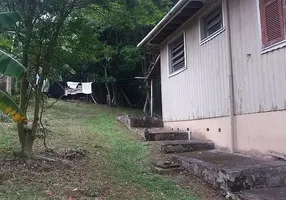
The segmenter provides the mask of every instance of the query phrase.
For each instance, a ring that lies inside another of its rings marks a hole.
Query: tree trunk
[[[106,81],[105,85],[107,92],[107,103],[110,107],[111,105],[111,94],[110,89],[107,82]]]
[[[19,106],[20,108],[26,116],[28,106],[27,106],[29,101],[27,92],[29,88],[28,75],[28,71],[27,73],[26,71],[21,79],[20,92],[20,104]],[[23,154],[29,159],[32,154],[32,150],[31,146],[29,149],[27,143],[32,144],[34,143],[32,142],[28,142],[29,140],[27,134],[27,132],[24,126],[24,124],[20,123],[22,124],[18,124],[18,135],[21,148]],[[23,49],[23,64],[26,69],[29,69],[29,52],[28,54],[30,47],[30,39],[29,34],[25,34],[28,36],[27,37],[24,42]],[[29,33],[31,32],[27,30],[27,33]]]
[[[30,129],[25,129],[24,132],[24,138],[23,142],[24,141],[22,149],[22,153],[25,158],[28,159],[32,158],[33,154],[33,145],[35,138],[36,137],[32,134],[32,130]]]
[[[25,125],[22,124],[18,124],[18,135],[20,143],[21,149],[23,155],[26,159],[30,159],[32,156],[32,146],[35,138],[33,135],[31,130],[23,126]],[[25,76],[24,76],[21,81],[20,101],[20,107],[22,111],[26,114],[26,110],[27,106],[26,105],[28,102],[26,91],[27,91],[28,87],[29,86]]]
[[[37,129],[39,120],[40,107],[41,99],[41,90],[42,82],[44,81],[40,80],[40,82],[38,86],[36,88],[35,100],[34,105],[35,103],[34,108],[34,113],[33,115],[34,117],[32,125],[32,136],[36,134]]]
[[[112,105],[118,106],[117,105],[116,92],[116,90],[114,86],[114,84],[112,84],[112,93],[113,91]]]
[[[111,105],[111,93],[107,80],[108,75],[106,67],[104,67],[105,77],[105,85],[107,92],[107,103],[110,107]]]
[[[28,99],[27,101],[27,96],[26,92],[28,89],[28,85],[29,87],[27,80],[26,81],[27,76],[25,73],[21,80],[20,98],[20,108],[26,115],[26,106]],[[20,143],[20,145],[23,153],[23,150],[25,146],[25,129],[23,124],[18,124],[18,135]]]
[[[148,104],[150,103],[150,92],[148,80],[146,80],[146,98],[143,110],[144,113],[147,113]]]

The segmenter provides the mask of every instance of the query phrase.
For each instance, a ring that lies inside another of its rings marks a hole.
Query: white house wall
[[[161,50],[161,67],[163,110],[163,118],[165,122],[194,120],[227,116],[228,114],[228,84],[226,31],[204,44],[200,46],[199,15],[198,15],[180,29],[185,31],[186,43],[187,70],[169,78],[168,52],[167,43],[163,44]],[[286,48],[283,48],[262,54],[260,27],[257,0],[230,0],[230,12],[231,38],[233,58],[234,87],[235,105],[235,115],[266,112],[286,109]]]
[[[187,25],[185,30],[187,69],[176,75],[169,78],[168,51],[168,46],[164,44],[161,50],[161,76],[162,82],[163,116],[164,121],[172,121],[189,120],[209,118],[219,117],[228,115],[228,95],[227,56],[226,49],[227,49],[225,32],[203,45],[200,45],[199,22],[198,18],[196,18]]]
[[[261,55],[261,38],[258,8],[258,0],[230,0],[230,14],[232,44],[234,77],[235,110],[236,114],[245,114],[263,112],[281,110],[286,109],[286,48],[269,52]]]

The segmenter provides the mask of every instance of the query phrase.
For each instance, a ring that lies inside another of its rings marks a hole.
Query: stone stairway
[[[286,187],[280,187],[276,188],[268,188],[256,189],[252,190],[244,191],[238,194],[239,198],[242,200],[286,200]]]
[[[214,188],[219,189],[223,192],[223,194],[231,199],[242,199],[246,200],[254,199],[269,200],[264,198],[255,197],[255,189],[268,188],[270,189],[264,189],[265,193],[269,192],[278,188],[282,191],[282,195],[286,190],[286,166],[286,161],[280,161],[264,160],[247,156],[229,153],[217,150],[209,150],[205,151],[172,154],[171,157],[175,163],[179,163],[185,170],[211,184]],[[282,199],[278,196],[276,200],[285,200],[285,195]]]
[[[232,154],[224,151],[216,150],[213,143],[209,141],[195,140],[191,138],[188,131],[173,130],[161,128],[153,128],[145,130],[145,139],[153,144],[162,152],[168,155],[168,157],[172,163],[170,168],[174,168],[174,166],[179,166],[188,172],[202,179],[217,189],[221,190],[223,195],[228,199],[239,200],[286,200],[286,161],[279,161],[267,160],[236,154]],[[160,163],[157,167],[168,168],[168,164],[164,163]]]
[[[206,141],[199,140],[195,140],[191,139],[193,140],[185,140],[167,141],[154,141],[154,145],[157,146],[160,151],[166,154],[176,153],[189,152],[198,151],[209,150],[214,149],[214,143]]]
[[[187,140],[189,139],[189,135],[187,131],[182,131],[169,129],[161,128],[153,128],[149,129],[146,129],[145,132],[145,139],[148,141],[165,141],[170,140],[168,141],[175,140]]]
[[[286,161],[278,160],[268,160],[237,154],[233,154],[215,149],[214,143],[207,141],[193,139],[188,131],[175,130],[162,128],[160,124],[155,128],[145,129],[142,133],[143,138],[158,148],[162,152],[167,155],[167,159],[153,162],[153,165],[162,172],[170,170],[183,169],[189,173],[198,177],[210,184],[216,189],[219,189],[227,199],[236,200],[286,200]],[[130,129],[130,119],[126,124]],[[150,120],[148,120],[148,125],[150,124]]]
[[[150,129],[145,130],[145,140],[150,141],[164,153],[168,154],[173,153],[189,152],[198,151],[209,150],[214,149],[214,143],[209,141],[197,140],[191,139],[190,134],[190,133],[186,131],[174,130],[162,128],[154,128]]]

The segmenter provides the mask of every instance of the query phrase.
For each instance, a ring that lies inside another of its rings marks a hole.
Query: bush
[[[14,100],[16,104],[19,104],[20,100],[20,95],[12,95],[12,99]]]
[[[1,112],[0,113],[0,122],[8,123],[12,121],[11,120],[8,116]]]

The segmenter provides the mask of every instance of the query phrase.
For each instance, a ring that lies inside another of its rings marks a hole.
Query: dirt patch
[[[53,159],[60,160],[64,162],[68,160],[71,161],[76,161],[81,160],[88,159],[88,154],[90,153],[86,150],[82,149],[74,149],[68,148],[70,149],[63,149],[59,150],[47,149],[43,152],[38,153],[45,158],[49,161],[53,161]],[[50,157],[50,160],[49,159]]]
[[[43,195],[48,199],[66,199],[70,200],[81,199],[92,199],[96,198],[100,199],[101,192],[95,185],[87,183],[85,179],[90,171],[91,163],[88,151],[81,149],[59,149],[57,150],[47,150],[37,153],[36,157],[30,160],[24,160],[17,154],[6,156],[0,164],[0,185],[10,183],[14,185],[21,184],[25,184],[25,187],[35,187],[34,184],[38,184],[42,188],[48,188],[42,191]]]

